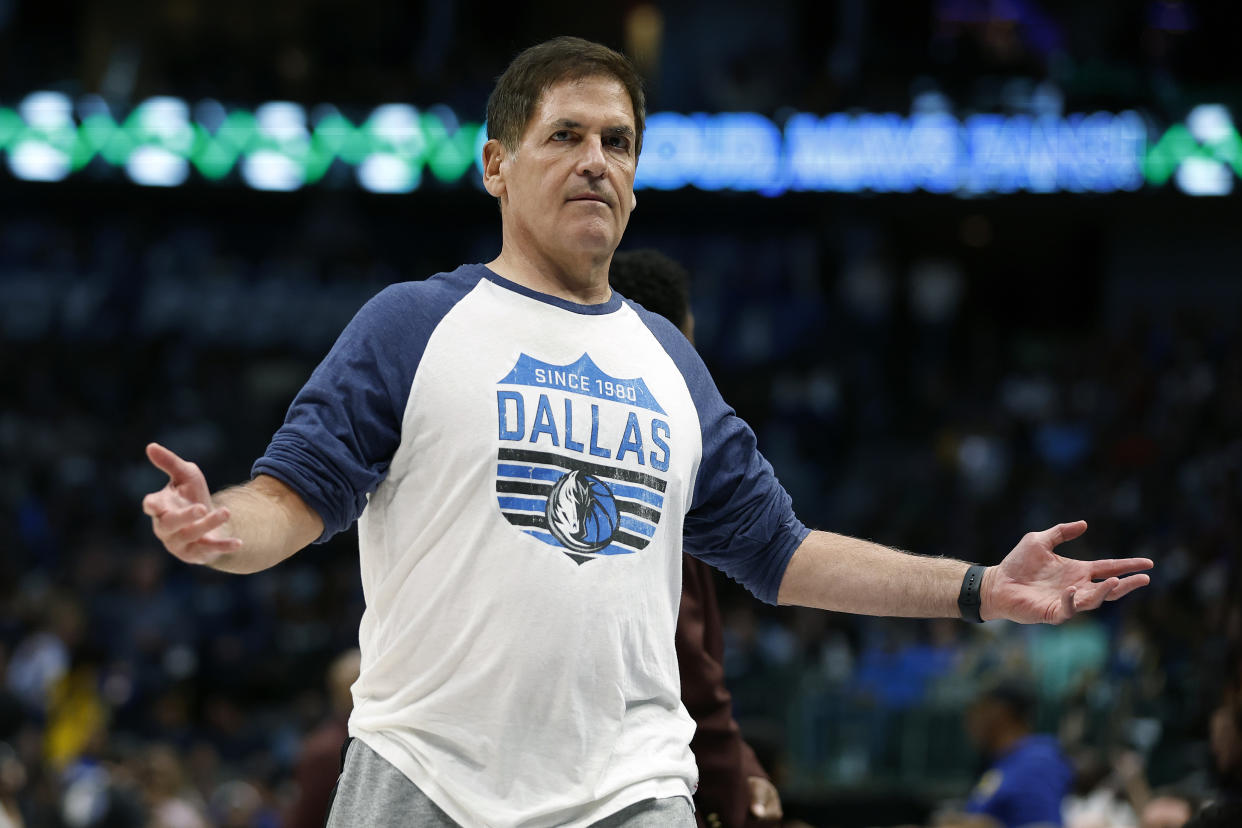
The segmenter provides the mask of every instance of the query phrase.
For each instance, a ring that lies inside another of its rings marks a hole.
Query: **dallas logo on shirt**
[[[496,485],[499,508],[506,520],[530,536],[555,547],[580,564],[596,558],[633,553],[646,547],[656,530],[664,504],[665,480],[657,474],[669,470],[671,430],[664,411],[641,378],[621,379],[606,374],[584,353],[575,363],[555,366],[522,353],[513,369],[498,383],[497,400],[499,448]]]

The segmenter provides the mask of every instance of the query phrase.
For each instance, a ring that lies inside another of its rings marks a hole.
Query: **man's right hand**
[[[241,548],[242,540],[229,535],[225,526],[231,516],[226,508],[214,506],[204,475],[197,466],[157,443],[149,443],[145,450],[150,462],[169,476],[168,484],[143,498],[143,512],[151,517],[154,534],[174,556],[188,563],[209,565],[221,556]]]

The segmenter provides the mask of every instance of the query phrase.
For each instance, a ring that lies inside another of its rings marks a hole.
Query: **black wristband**
[[[965,574],[959,594],[958,605],[960,616],[963,620],[975,623],[983,623],[980,612],[981,604],[981,588],[984,574],[987,567],[980,565],[971,565]]]

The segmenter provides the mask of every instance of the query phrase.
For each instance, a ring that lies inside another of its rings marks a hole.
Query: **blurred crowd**
[[[480,113],[492,82],[513,54],[533,42],[569,32],[627,50],[647,78],[652,108],[685,111],[758,111],[773,116],[787,106],[821,113],[857,107],[906,110],[914,91],[940,91],[965,108],[1004,108],[1018,78],[1030,88],[1051,80],[1076,108],[1149,106],[1165,117],[1181,117],[1187,101],[1209,94],[1236,101],[1237,69],[1232,69],[1230,4],[1182,0],[1076,3],[1065,0],[930,0],[918,3],[880,4],[857,0],[778,0],[764,4],[761,14],[745,0],[637,0],[605,6],[531,2],[515,15],[512,5],[489,0],[353,3],[334,0],[308,5],[294,0],[257,4],[234,0],[165,0],[146,4],[130,0],[0,0],[0,99],[50,87],[72,94],[92,91],[123,107],[159,93],[245,104],[271,99],[346,106],[395,101],[447,104],[463,112]]]
[[[1181,822],[1146,822],[1148,807],[1190,811],[1240,795],[1242,656],[1242,302],[1181,300],[1192,254],[1235,277],[1209,226],[1179,248],[1185,224],[1158,233],[1172,252],[1148,264],[1136,239],[1044,210],[1023,234],[993,201],[937,236],[926,211],[888,220],[879,209],[779,200],[670,201],[662,215],[649,196],[624,245],[659,247],[691,270],[698,344],[726,398],[751,424],[806,523],[915,551],[994,564],[1026,531],[1085,517],[1091,529],[1065,551],[1077,557],[1149,556],[1157,563],[1151,588],[1059,629],[871,619],[766,607],[722,579],[727,671],[738,720],[783,792],[787,814],[830,824],[862,796],[857,824],[921,823],[957,812],[988,763],[986,745],[966,738],[980,690],[1003,678],[1031,691],[1031,728],[1055,735],[1075,769],[1068,828],[1176,828]],[[461,192],[431,206],[310,193],[296,201],[192,188],[170,194],[69,185],[0,201],[0,532],[0,826],[300,826],[331,777],[362,602],[352,535],[311,548],[270,571],[242,578],[178,564],[159,549],[137,504],[163,481],[141,455],[150,439],[194,457],[217,486],[245,478],[297,389],[356,308],[387,283],[490,258],[498,248],[494,212],[462,208]],[[1041,100],[1071,110],[1140,106],[1179,119],[1191,100],[1241,104],[1226,4],[1170,0],[1139,3],[1002,0],[767,2],[645,2],[602,7],[425,0],[421,3],[270,2],[0,0],[0,102],[10,105],[35,88],[98,93],[123,108],[156,93],[245,104],[276,99],[364,106],[395,100],[480,113],[492,80],[520,47],[568,31],[627,49],[645,74],[653,111],[906,110],[922,93],[941,94],[963,112]],[[1166,301],[1130,302],[1131,278],[1162,290]]]
[[[1223,688],[1242,682],[1242,574],[1237,563],[1242,527],[1242,345],[1236,307],[1093,311],[1064,323],[1040,324],[1011,306],[991,303],[972,268],[950,257],[894,256],[893,230],[852,225],[835,234],[637,230],[631,243],[665,248],[691,268],[699,345],[725,395],[752,424],[805,522],[924,553],[995,563],[1026,531],[1085,516],[1092,528],[1067,551],[1077,556],[1145,555],[1157,560],[1155,583],[1143,593],[1059,628],[867,619],[761,606],[731,582],[721,581],[728,677],[738,719],[797,814],[848,790],[903,790],[922,811],[964,799],[985,759],[966,734],[968,710],[980,689],[1001,678],[1024,680],[1034,693],[1033,726],[1057,735],[1075,764],[1084,808],[1110,819],[1078,827],[1138,826],[1135,802],[1122,790],[1182,785],[1207,799],[1213,791],[1207,729]],[[298,762],[315,729],[343,715],[325,680],[334,659],[353,648],[362,607],[353,538],[347,534],[256,576],[238,577],[181,565],[160,550],[136,504],[162,481],[141,450],[153,438],[195,457],[218,485],[245,478],[292,395],[353,311],[385,283],[483,258],[492,238],[461,231],[451,251],[382,241],[392,228],[322,206],[264,224],[242,211],[228,219],[25,215],[0,224],[0,360],[12,400],[0,412],[0,507],[8,540],[0,568],[0,793],[29,825],[275,825],[288,823],[299,801]]]

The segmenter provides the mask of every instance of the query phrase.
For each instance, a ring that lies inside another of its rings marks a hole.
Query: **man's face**
[[[967,710],[965,724],[968,737],[974,746],[986,753],[991,751],[993,739],[1004,714],[1003,708],[992,699],[982,698],[973,703]]]
[[[531,246],[536,255],[563,261],[584,251],[608,257],[619,243],[635,204],[633,185],[637,158],[634,114],[630,99],[621,83],[609,77],[593,77],[559,83],[545,91],[515,153],[496,148],[485,178],[489,192],[502,199],[506,233],[525,246]]]

